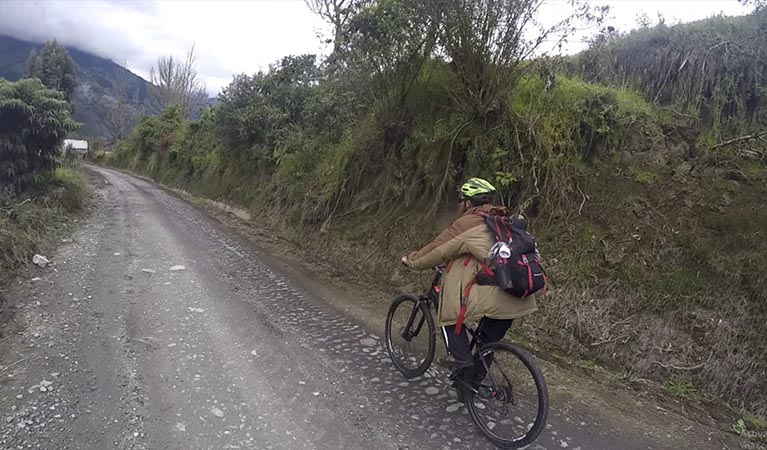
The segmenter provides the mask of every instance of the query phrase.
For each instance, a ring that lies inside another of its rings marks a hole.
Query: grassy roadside
[[[40,180],[22,194],[14,194],[10,190],[0,191],[0,285],[8,281],[16,269],[31,262],[32,255],[49,247],[61,229],[72,225],[88,202],[89,188],[77,166],[69,166],[56,169],[53,173],[42,176]]]

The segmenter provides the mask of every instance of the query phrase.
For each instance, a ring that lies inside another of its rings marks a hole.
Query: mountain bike
[[[464,402],[475,425],[481,433],[498,447],[510,449],[524,447],[535,441],[545,427],[548,413],[548,395],[545,380],[530,354],[517,345],[505,342],[483,343],[481,339],[482,320],[476,329],[465,326],[471,337],[470,343],[476,367],[453,372],[450,376],[458,389],[462,390]],[[386,317],[385,342],[388,353],[396,368],[407,378],[419,377],[429,369],[436,351],[436,331],[431,309],[437,309],[444,266],[434,267],[435,276],[428,290],[420,296],[407,294],[394,298]],[[487,375],[478,382],[474,377],[475,368],[481,365]],[[443,335],[446,352],[448,339]]]

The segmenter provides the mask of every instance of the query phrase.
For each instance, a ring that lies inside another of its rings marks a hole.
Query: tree
[[[335,63],[340,63],[342,71],[341,78],[346,91],[356,93],[357,97],[374,99],[380,102],[392,102],[395,107],[401,106],[427,59],[431,56],[434,49],[438,24],[431,12],[430,2],[405,0],[381,0],[360,8],[349,20],[343,31],[343,44],[337,48]]]
[[[39,53],[33,49],[30,53],[27,64],[27,70],[28,76],[40,79],[45,86],[64,92],[66,101],[71,103],[77,84],[75,67],[67,49],[62,46],[55,40],[46,42]]]
[[[306,110],[306,106],[319,80],[320,73],[316,65],[314,55],[286,56],[275,64],[270,65],[269,72],[265,73],[261,72],[251,76],[243,74],[235,76],[233,81],[219,95],[216,118],[218,130],[226,147],[233,153],[247,154],[248,158],[265,161],[273,159],[274,153],[289,153],[293,149],[286,149],[282,141],[289,132],[306,127],[310,117]]]
[[[133,95],[125,77],[119,76],[113,86],[114,97],[106,99],[102,116],[102,121],[109,135],[110,139],[113,143],[125,139],[137,121],[137,117],[138,113],[133,105],[137,102]],[[121,66],[126,69],[124,64]]]
[[[189,116],[194,111],[200,108],[207,97],[205,83],[197,76],[195,48],[193,44],[183,61],[175,58],[171,55],[158,58],[156,65],[150,69],[150,80],[153,86],[150,91],[152,95],[163,109],[175,104],[180,107],[185,116]]]
[[[32,78],[10,83],[0,78],[0,184],[10,185],[19,190],[27,186],[43,173],[55,169],[61,145],[67,132],[75,130],[78,126],[70,117],[69,107],[62,92],[44,86],[40,80]]]
[[[347,22],[357,7],[371,0],[304,0],[306,4],[312,12],[320,16],[334,27],[334,37],[333,41],[334,47],[334,51],[337,51],[343,42],[343,31]]]
[[[745,6],[749,6],[753,7],[754,11],[760,11],[766,9],[767,9],[767,0],[739,0],[739,2]]]
[[[502,97],[516,82],[521,73],[517,69],[522,62],[534,55],[542,57],[546,53],[539,50],[544,42],[554,41],[553,48],[562,43],[583,23],[601,23],[607,11],[606,5],[593,9],[584,0],[570,0],[574,10],[567,18],[549,26],[542,25],[536,17],[545,0],[438,0],[435,10],[442,25],[439,40],[443,54],[448,57],[456,82],[451,94],[459,107],[476,118],[483,117],[502,106]]]
[[[123,88],[117,82],[116,91],[116,96],[110,100],[104,112],[102,119],[112,142],[117,142],[127,137],[130,131],[136,122],[137,116],[137,112],[130,104],[124,94]]]

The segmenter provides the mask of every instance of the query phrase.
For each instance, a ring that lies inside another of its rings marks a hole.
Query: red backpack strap
[[[454,329],[455,334],[460,334],[464,323],[468,299],[471,289],[476,282],[479,273],[484,272],[493,277],[493,271],[481,261],[477,260],[482,270],[473,277],[467,285],[465,289],[462,290],[459,311]],[[469,262],[474,258],[468,254],[464,260],[464,266],[468,266]]]
[[[511,243],[512,236],[511,231],[509,227],[502,216],[496,214],[496,215],[491,216],[494,225],[495,231],[496,236],[507,243]]]

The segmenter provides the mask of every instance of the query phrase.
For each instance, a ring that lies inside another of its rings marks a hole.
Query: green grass
[[[756,415],[751,413],[745,412],[743,418],[748,429],[752,430],[763,431],[767,431],[767,417]]]
[[[674,377],[669,379],[664,382],[663,386],[664,390],[673,396],[678,397],[687,397],[693,394],[696,390],[693,383],[690,379],[681,377]]]
[[[644,170],[640,170],[633,173],[633,178],[637,183],[644,184],[653,184],[660,176],[658,173],[650,171]]]

